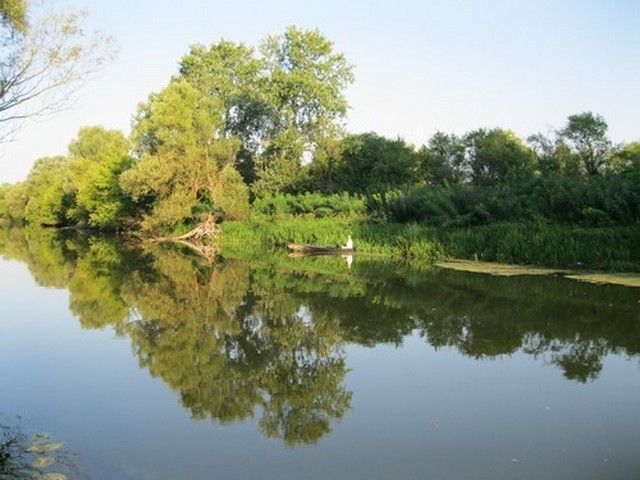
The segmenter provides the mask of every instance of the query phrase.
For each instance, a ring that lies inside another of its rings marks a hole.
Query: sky
[[[603,115],[610,125],[610,137],[617,142],[640,140],[640,0],[534,0],[396,0],[392,1],[354,0],[303,1],[299,0],[56,0],[57,7],[71,6],[89,11],[91,27],[110,34],[119,45],[119,56],[83,87],[71,108],[49,117],[27,122],[12,142],[0,144],[0,182],[23,180],[36,158],[64,153],[81,126],[100,125],[128,132],[136,106],[152,92],[162,89],[177,70],[178,61],[192,43],[208,44],[224,38],[256,46],[266,35],[282,33],[288,25],[319,29],[354,66],[355,82],[346,92],[350,107],[346,128],[353,133],[372,131],[422,146],[435,131],[462,133],[481,127],[507,127],[523,137],[562,126],[568,115],[590,110]]]

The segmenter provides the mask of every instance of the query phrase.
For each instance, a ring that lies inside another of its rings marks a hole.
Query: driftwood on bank
[[[174,240],[181,241],[201,241],[212,242],[216,240],[219,235],[219,228],[212,215],[209,215],[205,221],[195,228],[188,232],[180,236],[174,238]]]
[[[220,232],[219,228],[211,214],[207,219],[198,226],[190,231],[182,235],[174,237],[158,237],[151,240],[156,243],[163,242],[169,242],[185,246],[208,260],[212,260],[219,254],[219,248],[217,244],[217,240]]]

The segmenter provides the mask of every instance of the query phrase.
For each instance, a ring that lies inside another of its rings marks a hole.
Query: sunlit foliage
[[[121,132],[114,130],[107,130],[101,127],[85,127],[80,130],[77,137],[69,146],[69,178],[70,188],[73,192],[75,201],[73,207],[68,210],[67,217],[72,222],[98,228],[114,228],[122,224],[131,213],[127,200],[119,185],[119,175],[131,166],[133,159],[129,156],[130,146],[128,140]]]
[[[142,227],[153,232],[191,221],[204,211],[219,211],[227,217],[242,216],[246,209],[241,203],[248,203],[248,194],[239,175],[232,172],[235,155],[239,146],[237,140],[225,138],[222,131],[223,126],[222,105],[218,99],[205,96],[183,79],[171,83],[160,93],[152,95],[147,102],[140,106],[133,132],[133,140],[138,160],[131,169],[123,173],[121,179],[121,186],[143,210]],[[227,187],[236,196],[228,202],[220,202]],[[223,181],[226,188],[220,186]]]

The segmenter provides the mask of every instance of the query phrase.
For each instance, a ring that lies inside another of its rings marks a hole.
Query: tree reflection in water
[[[392,261],[359,257],[349,266],[340,258],[326,257],[294,259],[274,254],[255,255],[251,261],[227,258],[210,263],[181,250],[157,246],[147,248],[119,239],[64,235],[61,231],[0,230],[0,252],[5,256],[26,262],[39,285],[69,289],[71,310],[85,328],[113,327],[118,334],[129,337],[140,365],[175,390],[194,418],[226,423],[250,418],[259,413],[258,425],[264,436],[281,439],[288,446],[318,442],[349,409],[352,395],[345,386],[347,366],[343,347],[350,343],[372,346],[381,343],[400,345],[406,336],[416,331],[432,347],[454,347],[465,356],[480,360],[523,352],[561,369],[566,379],[583,382],[596,380],[603,367],[602,359],[611,352],[636,357],[640,352],[640,292],[629,288],[583,284],[560,278],[520,277],[500,278],[458,272],[420,269]]]

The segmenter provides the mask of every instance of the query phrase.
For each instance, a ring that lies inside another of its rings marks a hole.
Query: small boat
[[[292,243],[287,245],[287,248],[291,251],[300,253],[313,254],[351,254],[355,252],[355,249],[351,248],[351,249],[337,245],[335,246],[327,246],[307,244]]]

